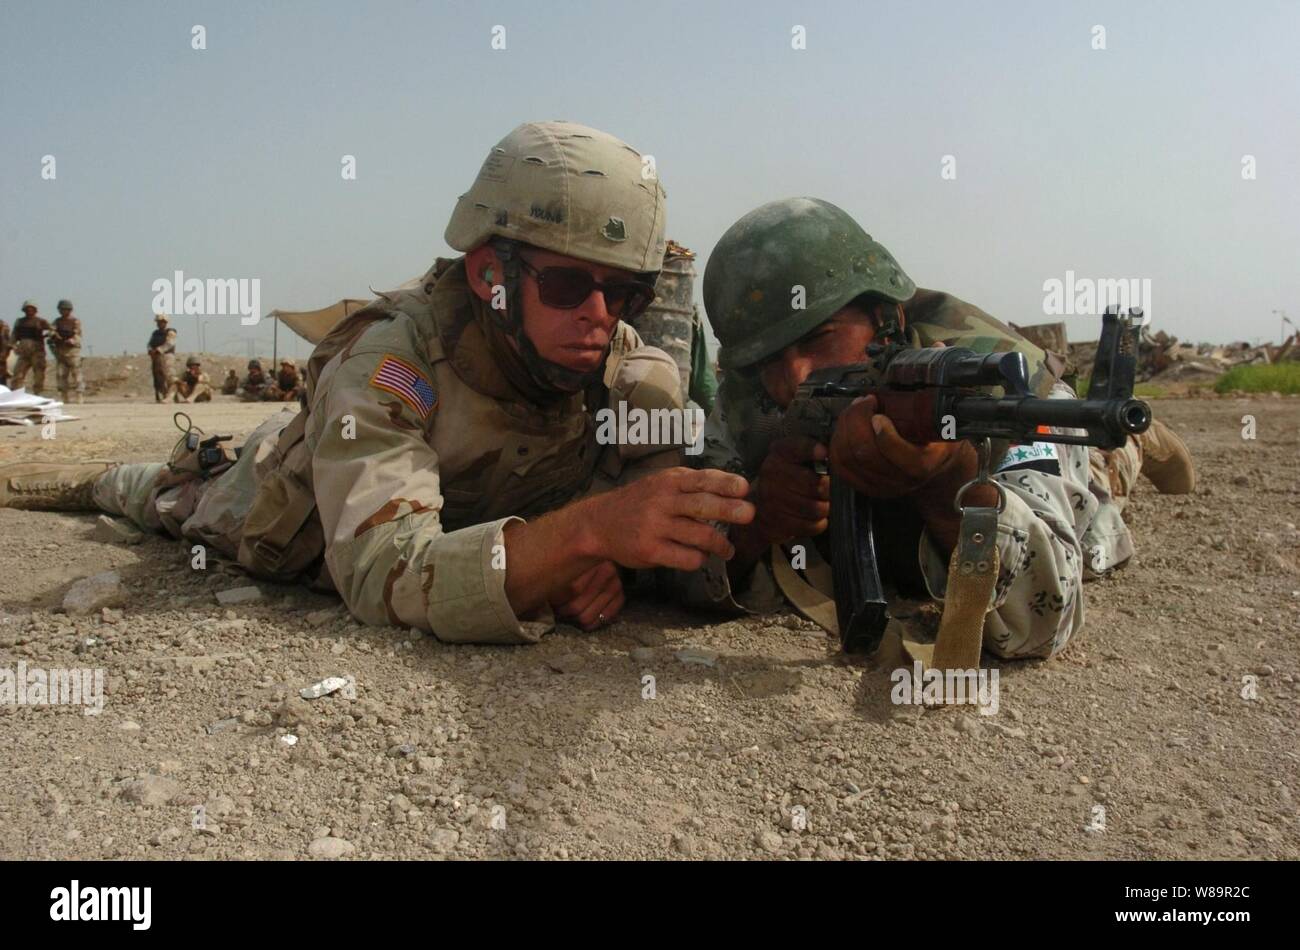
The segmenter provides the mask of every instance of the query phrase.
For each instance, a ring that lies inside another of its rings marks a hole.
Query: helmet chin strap
[[[544,358],[524,331],[520,290],[519,243],[498,237],[490,242],[503,266],[503,283],[506,293],[506,306],[504,310],[489,307],[492,321],[499,329],[513,337],[526,368],[535,381],[545,387],[569,393],[576,393],[592,385],[603,376],[604,361],[591,371],[576,371]]]

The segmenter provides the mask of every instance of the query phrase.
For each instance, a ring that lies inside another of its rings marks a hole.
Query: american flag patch
[[[437,398],[432,385],[425,375],[409,363],[390,355],[385,355],[370,379],[371,385],[397,396],[423,420],[427,418],[437,403]]]

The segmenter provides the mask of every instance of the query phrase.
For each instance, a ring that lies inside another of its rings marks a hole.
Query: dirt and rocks
[[[1293,399],[1158,401],[1155,411],[1189,440],[1202,477],[1194,496],[1160,496],[1145,482],[1128,509],[1140,554],[1124,571],[1087,588],[1088,628],[1057,660],[1001,665],[999,713],[892,705],[887,661],[845,660],[813,626],[789,614],[718,622],[643,599],[600,633],[562,627],[536,647],[448,646],[412,630],[358,626],[332,598],[256,582],[211,562],[199,572],[179,541],[118,538],[90,515],[0,510],[0,668],[102,668],[106,677],[102,714],[71,706],[0,705],[0,858],[1003,858],[1299,858],[1297,707],[1300,701],[1300,402]],[[91,401],[49,441],[34,429],[0,429],[0,460],[93,457],[156,461],[175,443],[170,405]],[[221,401],[188,409],[202,428],[243,436],[276,407]],[[77,581],[112,571],[89,586],[109,600],[89,613],[64,612],[63,602]],[[345,685],[312,700],[300,693],[331,676]],[[1257,439],[1242,439],[1245,415],[1253,416]]]

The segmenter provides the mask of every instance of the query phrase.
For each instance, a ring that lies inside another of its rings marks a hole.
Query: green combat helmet
[[[56,309],[60,311],[67,310],[71,311],[73,309],[73,305],[71,301],[66,299],[63,299],[58,301]]]
[[[721,344],[719,360],[723,370],[748,367],[776,353],[810,332],[860,295],[873,293],[901,304],[913,296],[916,286],[886,249],[870,237],[845,211],[824,200],[802,197],[773,201],[749,212],[726,231],[710,255],[703,281],[703,295],[708,317]]]

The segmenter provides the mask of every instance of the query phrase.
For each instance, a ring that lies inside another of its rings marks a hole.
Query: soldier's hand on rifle
[[[563,618],[571,618],[572,622],[583,629],[590,630],[614,619],[624,606],[625,596],[617,565],[610,561],[602,561],[574,580],[561,594],[564,600],[553,605],[556,615]]]
[[[815,537],[826,531],[829,525],[830,503],[830,477],[813,471],[813,463],[825,462],[829,456],[826,446],[807,436],[793,436],[776,439],[772,443],[756,477],[755,505],[758,509],[753,530],[761,535],[765,545],[784,542],[798,537]]]
[[[877,400],[873,394],[854,401],[839,417],[831,440],[830,457],[832,471],[847,481],[862,494],[875,498],[895,498],[914,494],[925,485],[957,468],[972,477],[979,466],[975,450],[966,440],[942,441],[919,445],[904,440],[890,419],[877,411]]]

